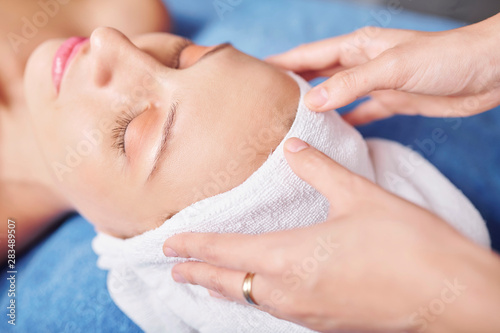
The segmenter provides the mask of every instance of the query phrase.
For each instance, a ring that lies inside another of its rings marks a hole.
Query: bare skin
[[[170,18],[161,1],[152,0],[144,1],[106,1],[108,2],[75,0],[52,8],[54,15],[32,36],[23,35],[23,18],[33,23],[33,17],[43,11],[37,2],[18,1],[10,0],[3,4],[0,14],[0,35],[4,37],[0,41],[0,119],[0,220],[4,223],[0,230],[0,253],[6,253],[5,240],[7,218],[16,219],[16,246],[18,250],[25,247],[28,243],[47,229],[56,218],[73,210],[55,187],[43,159],[33,132],[31,116],[27,110],[25,94],[23,89],[25,68],[28,58],[36,47],[46,40],[52,38],[67,38],[73,36],[88,36],[97,27],[103,25],[115,27],[131,35],[167,30],[170,25]],[[22,40],[21,44],[12,41]]]
[[[165,33],[144,34],[130,39],[116,29],[102,27],[93,31],[89,40],[85,41],[65,71],[59,91],[55,89],[51,76],[52,59],[64,40],[49,40],[36,49],[28,61],[25,77],[25,91],[39,147],[48,166],[56,189],[62,193],[68,205],[78,211],[100,231],[122,238],[129,238],[159,226],[177,212],[200,200],[230,190],[245,181],[267,158],[287,133],[295,117],[299,96],[299,87],[289,75],[266,63],[240,52],[228,44],[207,47],[194,44],[181,37]]]

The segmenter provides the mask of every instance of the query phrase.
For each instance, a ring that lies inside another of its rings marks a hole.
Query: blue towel
[[[299,44],[346,33],[365,25],[435,31],[460,27],[462,23],[440,18],[416,14],[406,11],[394,14],[384,7],[354,5],[346,2],[313,0],[257,0],[247,1],[165,0],[173,12],[176,32],[206,45],[229,41],[238,48],[257,57],[261,57],[287,50]],[[113,303],[106,290],[105,273],[95,267],[96,258],[89,245],[95,234],[91,226],[81,217],[76,216],[65,221],[63,225],[24,256],[18,260],[17,289],[16,299],[17,309],[16,328],[7,324],[6,310],[9,300],[7,294],[8,286],[5,269],[0,280],[0,306],[3,310],[0,322],[0,332],[141,332]],[[492,111],[482,115],[452,122],[441,119],[426,119],[418,117],[396,117],[359,128],[366,137],[383,137],[411,145],[441,170],[475,205],[487,221],[495,249],[500,250],[500,207],[497,203],[500,197],[500,156],[498,152],[500,139],[500,112]],[[432,131],[440,127],[448,137],[442,144],[432,141]]]

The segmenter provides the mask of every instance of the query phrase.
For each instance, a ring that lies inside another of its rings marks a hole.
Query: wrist
[[[460,34],[460,38],[462,45],[467,45],[467,49],[464,53],[465,57],[469,56],[471,74],[474,78],[472,86],[472,90],[480,100],[481,107],[478,112],[490,109],[500,105],[500,54],[497,50],[500,43],[500,34],[497,33],[500,29],[500,13],[494,16],[481,22],[464,27],[457,30]]]
[[[490,56],[490,70],[500,73],[500,52],[497,52],[498,46],[500,43],[500,34],[497,32],[500,31],[500,13],[492,17],[476,24],[470,26],[472,32],[477,34],[477,38],[481,41],[482,44],[481,51],[485,53],[481,56]]]
[[[495,254],[490,251],[471,244],[476,249],[462,253],[457,253],[460,257],[461,269],[457,271],[456,281],[451,281],[455,288],[451,288],[454,298],[449,298],[450,302],[445,307],[442,320],[436,320],[436,325],[432,331],[440,332],[459,333],[475,332],[479,333],[500,332],[500,292],[500,258]]]

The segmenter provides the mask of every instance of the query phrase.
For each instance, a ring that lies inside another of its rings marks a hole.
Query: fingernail
[[[208,290],[210,296],[214,297],[215,298],[224,299],[225,297],[221,294],[217,292],[212,290]]]
[[[187,283],[188,281],[181,275],[175,272],[174,273],[173,271],[172,276],[174,280],[175,281],[179,283]]]
[[[165,249],[164,247],[164,252],[165,256],[170,257],[178,257],[179,255],[172,249],[168,247],[166,247]]]
[[[297,138],[291,138],[285,143],[285,147],[289,152],[296,153],[301,151],[309,147],[309,145],[303,141]]]
[[[329,97],[328,93],[325,88],[321,87],[317,87],[313,89],[306,95],[306,97],[307,103],[312,106],[315,107],[321,107],[327,103]]]

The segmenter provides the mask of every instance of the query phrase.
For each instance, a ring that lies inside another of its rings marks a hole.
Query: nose
[[[108,85],[115,81],[119,81],[132,76],[134,72],[143,72],[149,66],[154,66],[154,60],[135,46],[127,37],[120,32],[112,28],[100,27],[93,31],[90,38],[91,58],[91,68],[93,81],[96,86],[103,87]]]

